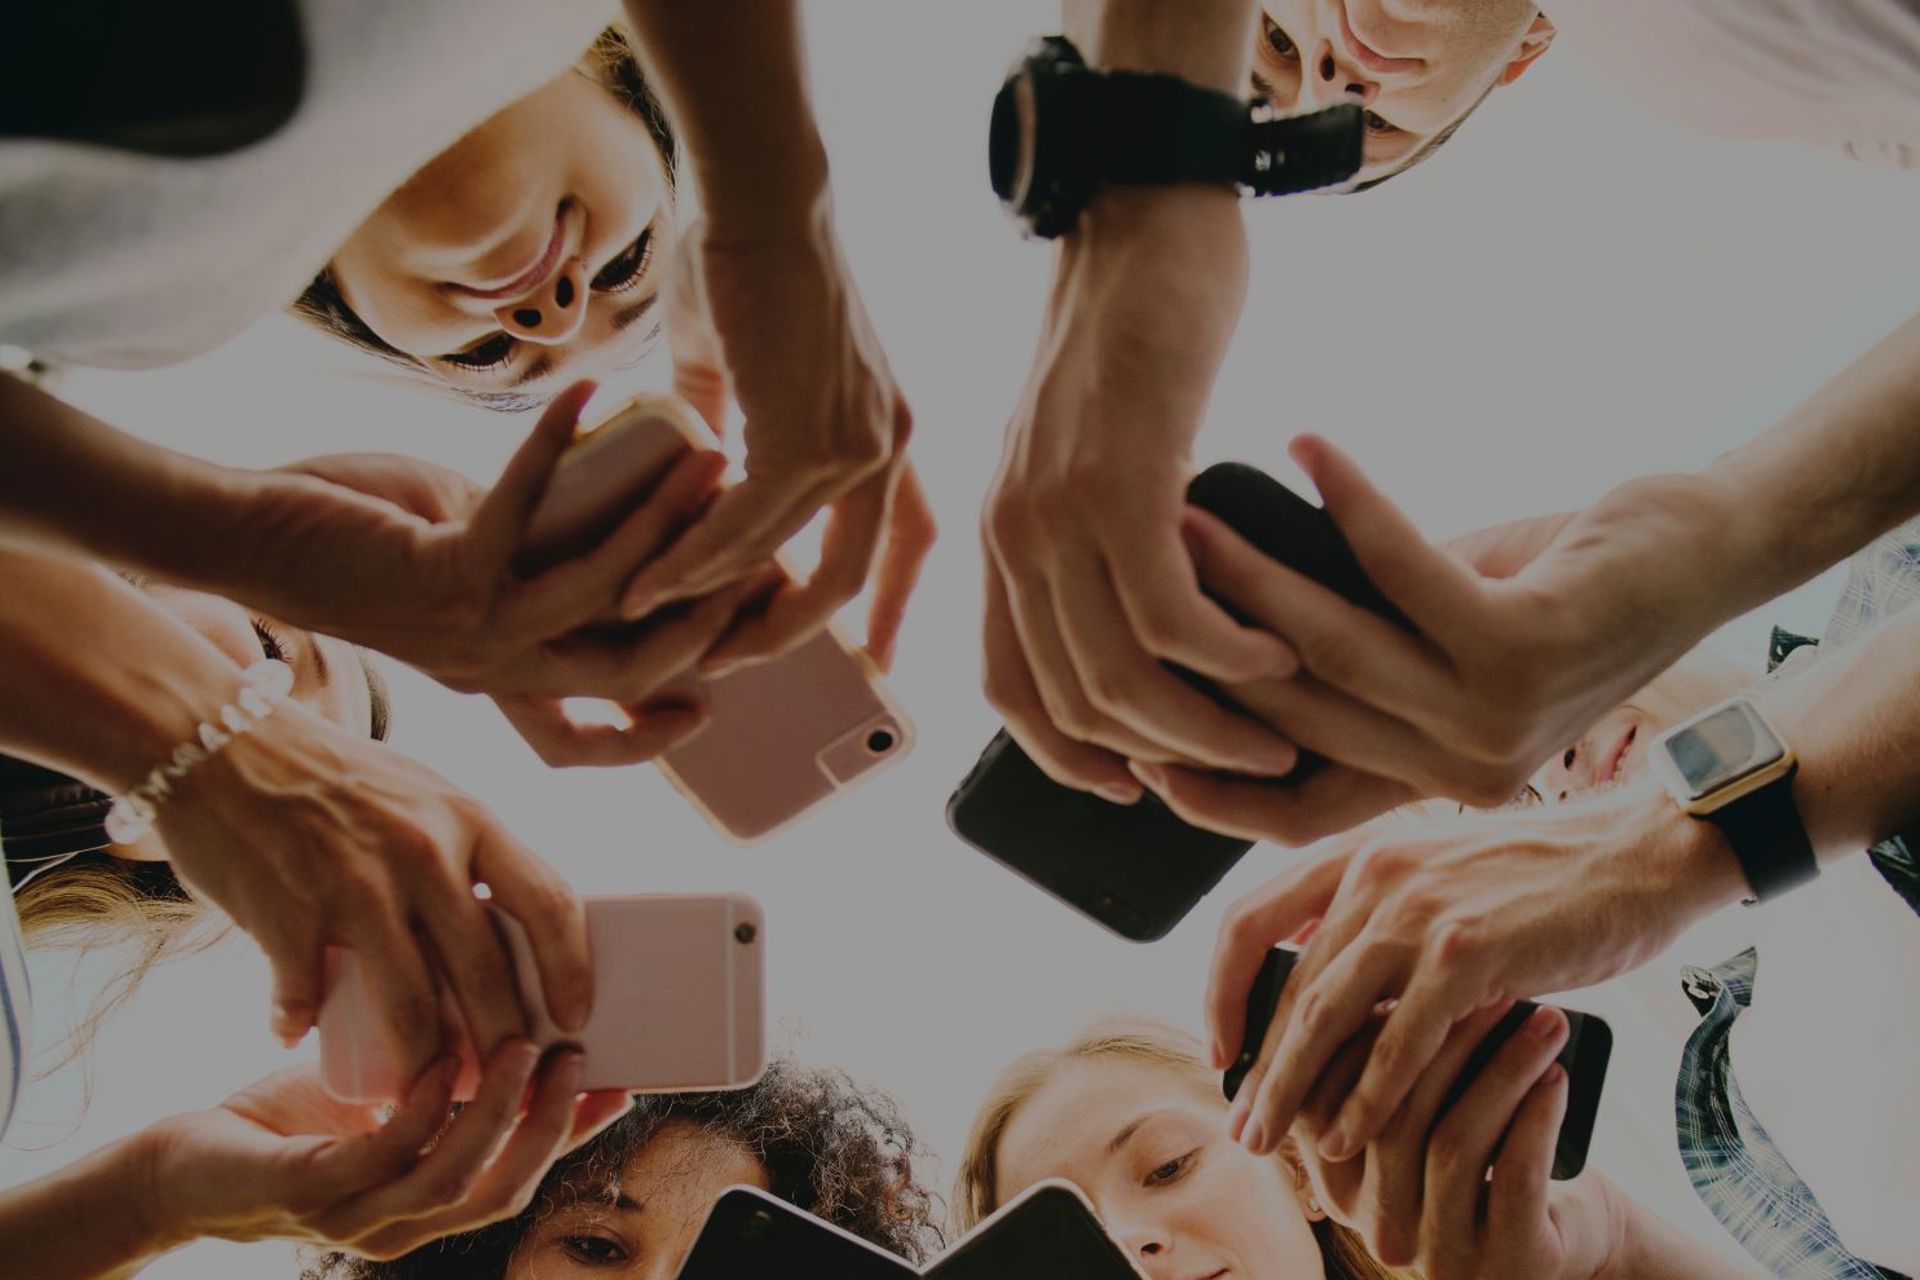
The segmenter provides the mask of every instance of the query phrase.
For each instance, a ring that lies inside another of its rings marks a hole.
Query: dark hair
[[[670,191],[679,147],[664,110],[646,83],[624,26],[616,23],[605,28],[585,54],[583,70],[619,102],[645,123],[662,157]],[[350,307],[327,266],[314,279],[289,308],[296,316],[340,341],[380,357],[412,373],[427,374],[421,361],[386,342]],[[454,388],[457,395],[478,405],[503,412],[519,412],[543,405],[547,398],[509,390],[493,391]]]
[[[898,1256],[920,1264],[944,1243],[933,1218],[936,1199],[914,1176],[915,1139],[890,1097],[855,1084],[843,1071],[807,1069],[779,1059],[756,1085],[735,1092],[638,1095],[631,1111],[599,1135],[554,1164],[527,1209],[512,1219],[471,1232],[448,1236],[391,1261],[372,1261],[339,1253],[325,1254],[302,1275],[310,1280],[500,1280],[516,1248],[542,1218],[597,1189],[617,1185],[645,1148],[670,1126],[687,1125],[716,1141],[737,1144],[761,1163],[772,1194]]]

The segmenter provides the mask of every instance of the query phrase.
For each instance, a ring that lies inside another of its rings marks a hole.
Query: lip
[[[552,275],[559,262],[565,247],[567,225],[566,218],[567,209],[563,206],[555,215],[552,232],[544,250],[534,262],[501,285],[483,288],[457,284],[453,286],[456,291],[470,297],[490,301],[502,301],[524,295]]]
[[[1352,24],[1346,0],[1335,0],[1335,7],[1339,14],[1342,37],[1350,53],[1362,66],[1375,73],[1384,74],[1418,69],[1422,64],[1422,59],[1389,56],[1380,52],[1356,33]]]
[[[1612,782],[1616,779],[1621,763],[1637,736],[1638,725],[1630,725],[1609,754],[1598,776],[1598,781],[1603,784]]]

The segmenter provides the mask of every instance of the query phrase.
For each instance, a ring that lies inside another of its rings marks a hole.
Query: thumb
[[[263,929],[258,939],[271,965],[273,973],[272,1011],[270,1022],[272,1033],[284,1046],[290,1048],[298,1044],[315,1024],[324,992],[324,950],[316,937],[296,927]]]
[[[579,417],[597,387],[591,380],[583,380],[570,385],[548,405],[525,442],[516,451],[499,478],[475,511],[469,528],[484,563],[505,563],[521,545],[525,528],[547,486],[559,460],[573,442]]]

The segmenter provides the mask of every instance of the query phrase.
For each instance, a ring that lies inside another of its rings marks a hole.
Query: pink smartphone
[[[756,1082],[765,1069],[764,918],[756,901],[742,894],[602,896],[586,900],[586,921],[595,974],[594,1010],[578,1034],[562,1034],[547,1018],[537,970],[523,931],[503,910],[492,913],[511,952],[523,1001],[537,1013],[531,1036],[540,1046],[574,1042],[585,1052],[582,1088],[659,1092],[741,1088]],[[327,988],[319,1017],[322,1081],[330,1092],[345,1100],[370,1103],[397,1102],[409,1085],[373,1033],[366,973],[351,952],[330,948],[327,958]],[[457,1098],[471,1098],[480,1074],[474,1051],[458,1033],[462,1069],[454,1091]],[[449,996],[442,996],[449,1025],[458,1028],[459,1016]]]
[[[777,660],[746,667],[715,680],[670,687],[699,690],[709,705],[710,719],[702,733],[657,758],[662,771],[719,833],[738,843],[757,841],[783,828],[840,791],[906,755],[914,743],[913,727],[865,655],[830,627],[799,648]],[[546,564],[592,546],[657,482],[684,451],[708,442],[710,435],[693,409],[675,395],[643,394],[621,406],[564,455],[532,521],[525,553]]]

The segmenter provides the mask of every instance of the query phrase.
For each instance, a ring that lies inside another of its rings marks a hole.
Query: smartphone
[[[1044,1180],[1027,1189],[961,1239],[924,1272],[930,1280],[1056,1280],[1067,1276],[1078,1280],[1142,1280],[1142,1273],[1107,1233],[1083,1193],[1065,1180]]]
[[[949,799],[946,818],[955,835],[1124,939],[1147,943],[1164,936],[1213,890],[1252,844],[1187,824],[1150,793],[1132,806],[1120,806],[1051,781],[1003,729]],[[1324,511],[1252,466],[1225,462],[1206,469],[1189,484],[1186,500],[1220,518],[1264,554],[1403,626],[1411,625],[1368,579],[1335,523]],[[1294,772],[1270,785],[1294,786],[1324,763],[1304,752]]]
[[[1562,1008],[1569,1023],[1569,1035],[1556,1060],[1568,1074],[1568,1104],[1557,1139],[1551,1176],[1559,1181],[1577,1177],[1585,1167],[1612,1046],[1610,1026],[1598,1016]],[[1247,1008],[1247,1028],[1241,1051],[1223,1076],[1223,1093],[1231,1102],[1259,1055],[1287,979],[1300,955],[1295,949],[1282,947],[1270,950],[1250,992]],[[1534,1002],[1519,1000],[1474,1050],[1441,1106],[1443,1112],[1462,1096],[1474,1077],[1538,1006]]]
[[[738,669],[717,679],[675,683],[661,693],[696,692],[706,701],[710,719],[699,735],[659,755],[655,764],[715,830],[738,844],[764,839],[853,784],[906,756],[914,742],[913,726],[867,657],[830,626],[779,659]],[[685,452],[708,436],[696,413],[676,396],[642,395],[624,404],[563,458],[534,516],[525,554],[561,558],[597,544]]]
[[[513,565],[517,572],[527,576],[595,549],[635,507],[643,504],[678,459],[711,437],[690,405],[675,395],[641,394],[624,403],[594,426],[581,431],[556,465],[529,521]]]
[[[738,1186],[725,1190],[710,1209],[701,1230],[676,1275],[676,1280],[773,1280],[790,1277],[794,1280],[912,1280],[922,1274],[911,1264],[758,1188]]]
[[[585,1051],[582,1089],[621,1089],[631,1092],[734,1089],[750,1085],[763,1074],[767,1056],[764,1003],[765,922],[759,904],[743,894],[603,896],[586,900],[586,925],[595,978],[594,1010],[578,1033],[563,1033],[547,1018],[537,968],[522,926],[497,907],[491,913],[510,954],[522,1000],[535,1013],[530,1037],[540,1046],[573,1042]],[[327,955],[327,986],[319,1017],[322,1080],[330,1092],[347,1101],[374,1103],[399,1101],[410,1086],[381,1045],[372,1027],[369,976],[352,952],[335,947]],[[455,1096],[471,1097],[480,1066],[459,1022],[457,1005],[443,992],[443,1013],[463,1062]]]

